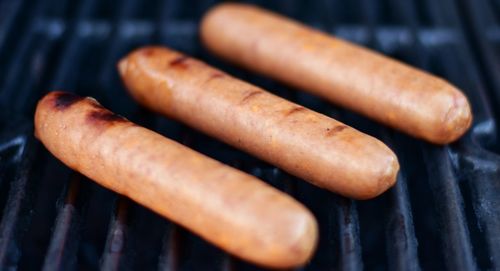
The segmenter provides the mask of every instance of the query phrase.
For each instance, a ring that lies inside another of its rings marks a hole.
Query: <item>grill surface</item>
[[[257,268],[233,258],[159,216],[99,186],[65,167],[46,151],[33,137],[32,118],[36,101],[49,90],[60,89],[96,97],[102,104],[116,112],[221,161],[246,171],[291,194],[310,208],[320,222],[320,243],[314,258],[303,270],[420,270],[500,270],[500,146],[497,140],[497,121],[500,115],[500,0],[435,0],[275,1],[251,1],[326,31],[375,49],[444,77],[463,89],[471,101],[475,117],[473,127],[465,137],[453,145],[438,147],[410,138],[311,96],[297,92],[266,78],[259,77],[219,61],[201,48],[196,29],[201,16],[215,1],[151,1],[129,0],[118,4],[110,0],[53,1],[0,0],[0,149],[0,269],[89,270],[253,270]],[[236,76],[254,83],[287,98],[331,116],[385,141],[398,154],[402,168],[397,185],[379,198],[368,201],[352,201],[318,189],[250,156],[175,122],[159,117],[136,105],[126,93],[118,78],[115,66],[117,59],[138,46],[152,43],[167,45],[202,59]]]

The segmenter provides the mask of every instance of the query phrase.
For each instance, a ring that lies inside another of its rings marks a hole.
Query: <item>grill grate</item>
[[[328,32],[370,47],[444,77],[464,90],[471,102],[475,118],[471,131],[454,145],[438,147],[410,138],[311,96],[297,92],[266,78],[252,74],[219,61],[202,48],[197,37],[197,27],[201,14],[216,1],[151,1],[125,0],[118,4],[110,0],[57,1],[53,0],[27,1],[0,0],[0,104],[4,110],[0,113],[0,269],[89,270],[97,269],[114,270],[253,270],[257,268],[233,258],[166,220],[126,199],[106,190],[67,168],[48,153],[32,136],[32,118],[36,101],[49,90],[61,89],[95,97],[110,109],[212,157],[248,172],[291,194],[310,208],[320,223],[320,243],[314,258],[303,270],[341,269],[400,270],[495,270],[500,268],[500,163],[497,124],[500,114],[500,0],[434,0],[276,1],[249,1],[290,16]],[[397,185],[376,200],[357,202],[320,190],[252,157],[175,122],[158,117],[139,107],[126,95],[117,75],[115,65],[119,58],[135,47],[151,43],[164,44],[200,58],[237,76],[383,139],[398,154],[402,168]]]

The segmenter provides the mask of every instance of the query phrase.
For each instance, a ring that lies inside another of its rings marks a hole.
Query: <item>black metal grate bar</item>
[[[0,27],[1,25],[0,32],[0,52],[4,48],[5,42],[8,35],[10,31],[13,31],[15,20],[18,16],[23,6],[23,1],[4,1],[0,3]],[[2,56],[5,54],[1,54]]]
[[[124,269],[122,260],[126,244],[127,232],[127,222],[128,204],[128,200],[124,198],[120,197],[118,201],[117,206],[116,214],[112,219],[106,244],[101,260],[101,270],[119,270]]]
[[[16,267],[20,256],[20,251],[19,242],[30,219],[30,215],[27,211],[30,206],[26,192],[28,189],[28,182],[30,171],[32,166],[34,153],[31,144],[32,138],[22,134],[21,136],[10,139],[19,150],[16,152],[20,155],[14,155],[13,159],[17,164],[14,170],[15,176],[11,181],[10,188],[7,199],[7,204],[5,205],[0,224],[0,267],[3,269],[11,269]]]
[[[340,250],[339,270],[345,270],[349,271],[354,270],[361,270],[363,267],[361,253],[361,249],[359,237],[359,225],[357,212],[355,203],[351,200],[341,198],[338,202],[337,214],[338,213],[337,219],[339,224],[339,240]]]
[[[80,180],[80,176],[75,173],[73,177],[70,181],[70,183],[64,203],[61,207],[55,222],[53,234],[45,259],[43,267],[43,270],[66,270],[75,265],[76,259],[76,252],[79,242],[77,233],[79,224],[79,215],[76,209],[76,200],[79,192]]]

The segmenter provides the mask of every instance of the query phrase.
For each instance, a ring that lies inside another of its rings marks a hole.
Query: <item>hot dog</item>
[[[366,199],[374,197],[385,191],[395,183],[399,165],[396,157],[390,149],[377,139],[362,133],[340,122],[276,96],[262,89],[237,79],[202,62],[170,49],[158,47],[144,47],[133,52],[120,61],[118,67],[122,78],[131,95],[141,104],[167,116],[181,121],[227,143],[250,153],[316,185],[355,199]]]
[[[289,196],[249,175],[225,165],[151,131],[141,127],[107,110],[92,98],[84,98],[64,92],[51,92],[39,101],[35,115],[35,135],[49,151],[68,166],[112,190],[126,196],[183,226],[230,253],[257,264],[271,267],[284,268],[302,265],[312,256],[317,240],[317,224],[311,213],[302,205]]]
[[[472,115],[468,101],[461,91],[442,79],[372,51],[328,35],[278,15],[250,5],[231,3],[218,5],[206,14],[201,25],[201,40],[214,53],[232,62],[314,94],[414,136],[439,144],[450,143],[464,134],[471,125]]]

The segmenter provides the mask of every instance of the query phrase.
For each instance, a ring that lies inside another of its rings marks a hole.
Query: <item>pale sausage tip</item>
[[[383,193],[395,184],[397,180],[397,177],[400,167],[398,160],[395,154],[391,154],[389,160],[388,165],[384,173],[380,179],[379,182],[380,192],[379,194]]]
[[[440,139],[438,139],[436,143],[447,144],[452,142],[456,140],[464,134],[470,127],[473,119],[470,105],[466,97],[458,89],[454,89],[457,91],[453,95],[451,104],[444,117],[443,126],[445,136]]]
[[[125,75],[127,70],[128,62],[126,57],[125,57],[120,60],[119,61],[117,65],[117,69],[118,69],[120,75],[123,76]]]
[[[359,191],[363,192],[352,197],[358,200],[368,200],[376,197],[387,191],[389,189],[396,183],[398,174],[400,167],[397,157],[388,147],[387,149],[389,152],[384,162],[380,161],[379,163],[380,167],[374,173],[371,180],[366,185],[365,189]]]
[[[211,28],[210,24],[215,23],[218,19],[218,13],[235,12],[243,11],[246,9],[254,9],[259,7],[250,4],[240,3],[223,2],[216,5],[210,8],[204,15],[201,21],[199,34],[201,38],[202,42],[210,48],[211,41],[213,37],[210,36],[211,31],[208,29]]]
[[[306,265],[312,258],[316,249],[318,238],[318,225],[316,220],[312,213],[305,208],[304,208],[300,215],[296,220],[293,227],[293,233],[290,234],[290,237],[287,241],[288,244],[277,254],[273,258],[272,263],[265,264],[269,267],[276,268],[295,268]]]
[[[296,242],[296,247],[298,247],[298,252],[294,266],[301,266],[306,264],[311,259],[314,254],[317,245],[318,237],[318,225],[313,215],[307,210],[305,210],[304,214],[308,214],[304,218],[303,225],[300,232],[299,237]]]

